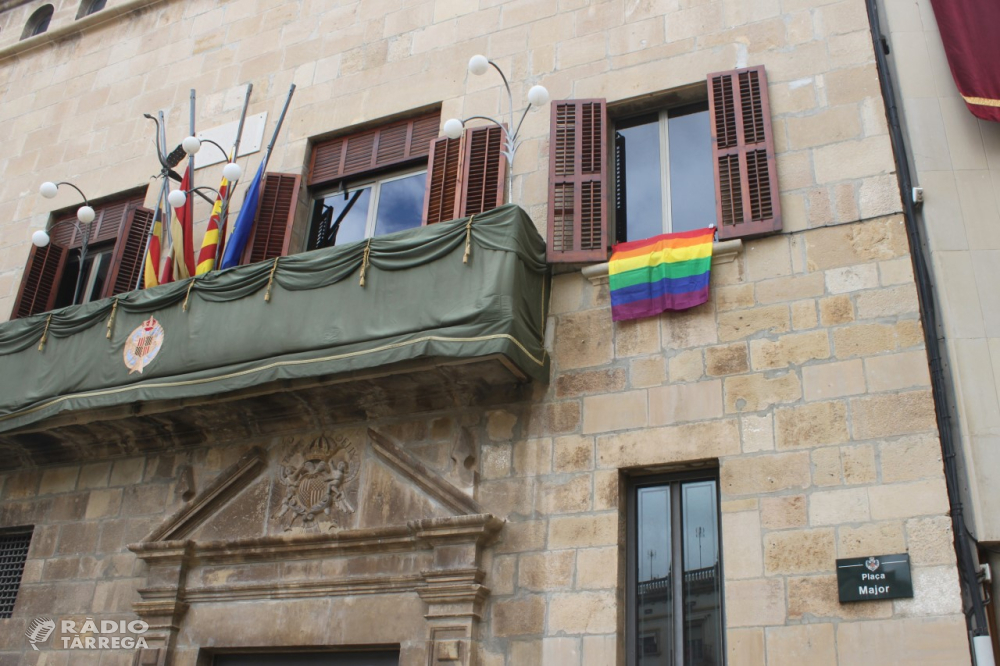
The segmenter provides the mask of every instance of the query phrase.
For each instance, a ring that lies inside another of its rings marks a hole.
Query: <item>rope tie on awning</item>
[[[106,335],[106,339],[110,339],[112,336],[112,327],[115,319],[118,302],[117,297],[113,302],[111,312],[106,326],[107,330]]]
[[[466,238],[465,249],[463,257],[463,263],[467,265],[471,252],[471,228],[476,214],[473,214],[469,219],[466,225]]]
[[[182,305],[182,311],[187,311],[189,303],[189,297],[192,289],[194,285],[195,279],[196,278],[192,277],[188,286],[183,304]]]
[[[49,314],[46,320],[45,326],[38,347],[38,351],[43,351],[47,339],[47,335],[52,318],[52,314]]]
[[[370,246],[371,242],[371,238],[369,238],[366,244],[364,252],[362,265],[360,275],[360,280],[359,284],[361,287],[365,287],[365,280],[366,270],[369,264]]]
[[[273,263],[269,276],[266,293],[264,298],[265,302],[269,302],[271,297],[271,290],[274,278],[274,275],[278,265],[278,257],[276,257]]]

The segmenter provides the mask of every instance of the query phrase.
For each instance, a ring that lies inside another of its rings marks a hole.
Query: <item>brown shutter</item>
[[[380,127],[359,132],[317,143],[312,152],[308,182],[310,186],[331,182],[346,177],[377,169],[386,168],[428,155],[431,141],[436,137],[441,114],[436,111],[416,118],[393,122]]]
[[[551,114],[547,258],[549,262],[572,262],[605,261],[608,255],[607,198],[606,101],[601,99],[553,101]]]
[[[291,238],[291,229],[294,219],[301,178],[298,174],[276,173],[266,173],[262,183],[260,201],[254,225],[247,243],[242,263],[249,264],[287,255]]]
[[[154,211],[140,207],[130,207],[129,211],[115,247],[109,277],[106,283],[103,298],[126,292],[143,287],[142,280],[148,235],[154,216]]]
[[[774,145],[771,127],[766,74],[763,66],[711,74],[708,78],[710,93],[709,101],[714,163],[716,167],[716,195],[719,240],[781,231],[781,218]]]
[[[462,172],[462,156],[463,140],[440,137],[431,144],[427,175],[423,224],[430,224],[454,219],[458,217],[460,187],[459,176]]]
[[[10,318],[15,319],[51,310],[54,306],[59,284],[64,270],[69,250],[51,243],[43,248],[32,245],[31,250],[12,313]]]
[[[469,129],[465,131],[462,165],[462,177],[460,181],[465,186],[460,189],[460,217],[466,217],[490,210],[504,204],[506,160],[502,153],[504,149],[505,133],[500,127],[491,125]]]

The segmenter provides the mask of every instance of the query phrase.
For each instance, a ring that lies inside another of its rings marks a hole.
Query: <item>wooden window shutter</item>
[[[249,264],[287,255],[291,238],[291,229],[294,219],[301,178],[298,174],[276,173],[270,172],[265,174],[262,184],[259,205],[253,228],[247,242],[242,263]]]
[[[142,280],[148,235],[154,219],[154,211],[138,206],[130,207],[114,250],[109,278],[106,283],[104,297],[125,293],[144,286]]]
[[[462,153],[462,176],[460,180],[460,214],[456,217],[466,217],[491,210],[503,204],[505,192],[506,160],[502,153],[506,139],[504,130],[496,125],[466,129],[463,139],[465,143]]]
[[[328,183],[361,173],[394,166],[428,155],[431,141],[437,136],[440,114],[436,111],[415,118],[397,121],[382,126],[317,143],[312,152],[309,175],[307,181],[310,186]]]
[[[430,224],[458,218],[460,185],[459,178],[461,171],[463,140],[440,137],[431,144],[427,175],[423,224]]]
[[[551,112],[547,258],[549,262],[583,262],[607,260],[609,244],[607,214],[607,160],[606,137],[607,119],[606,102],[602,99],[552,101]]]
[[[51,310],[54,306],[58,287],[70,251],[51,242],[43,248],[32,245],[31,250],[12,313],[10,319],[16,319]]]
[[[708,78],[710,92],[709,101],[717,204],[718,238],[723,239],[758,235],[782,230],[774,144],[771,127],[766,74],[763,66],[711,74]]]

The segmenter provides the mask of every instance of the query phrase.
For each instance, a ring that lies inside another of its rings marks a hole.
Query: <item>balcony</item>
[[[250,437],[307,427],[322,427],[380,416],[518,399],[529,382],[548,380],[548,359],[542,345],[549,279],[543,242],[526,213],[511,204],[474,217],[450,221],[352,244],[285,257],[0,324],[0,469],[203,444],[213,440]]]

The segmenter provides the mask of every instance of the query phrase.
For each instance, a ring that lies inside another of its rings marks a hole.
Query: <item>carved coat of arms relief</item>
[[[344,437],[320,435],[308,443],[302,442],[292,447],[278,466],[276,483],[283,491],[281,503],[273,518],[286,532],[297,526],[309,528],[324,524],[330,529],[343,528],[356,509],[358,490],[357,478],[360,470],[360,460],[355,446]]]

